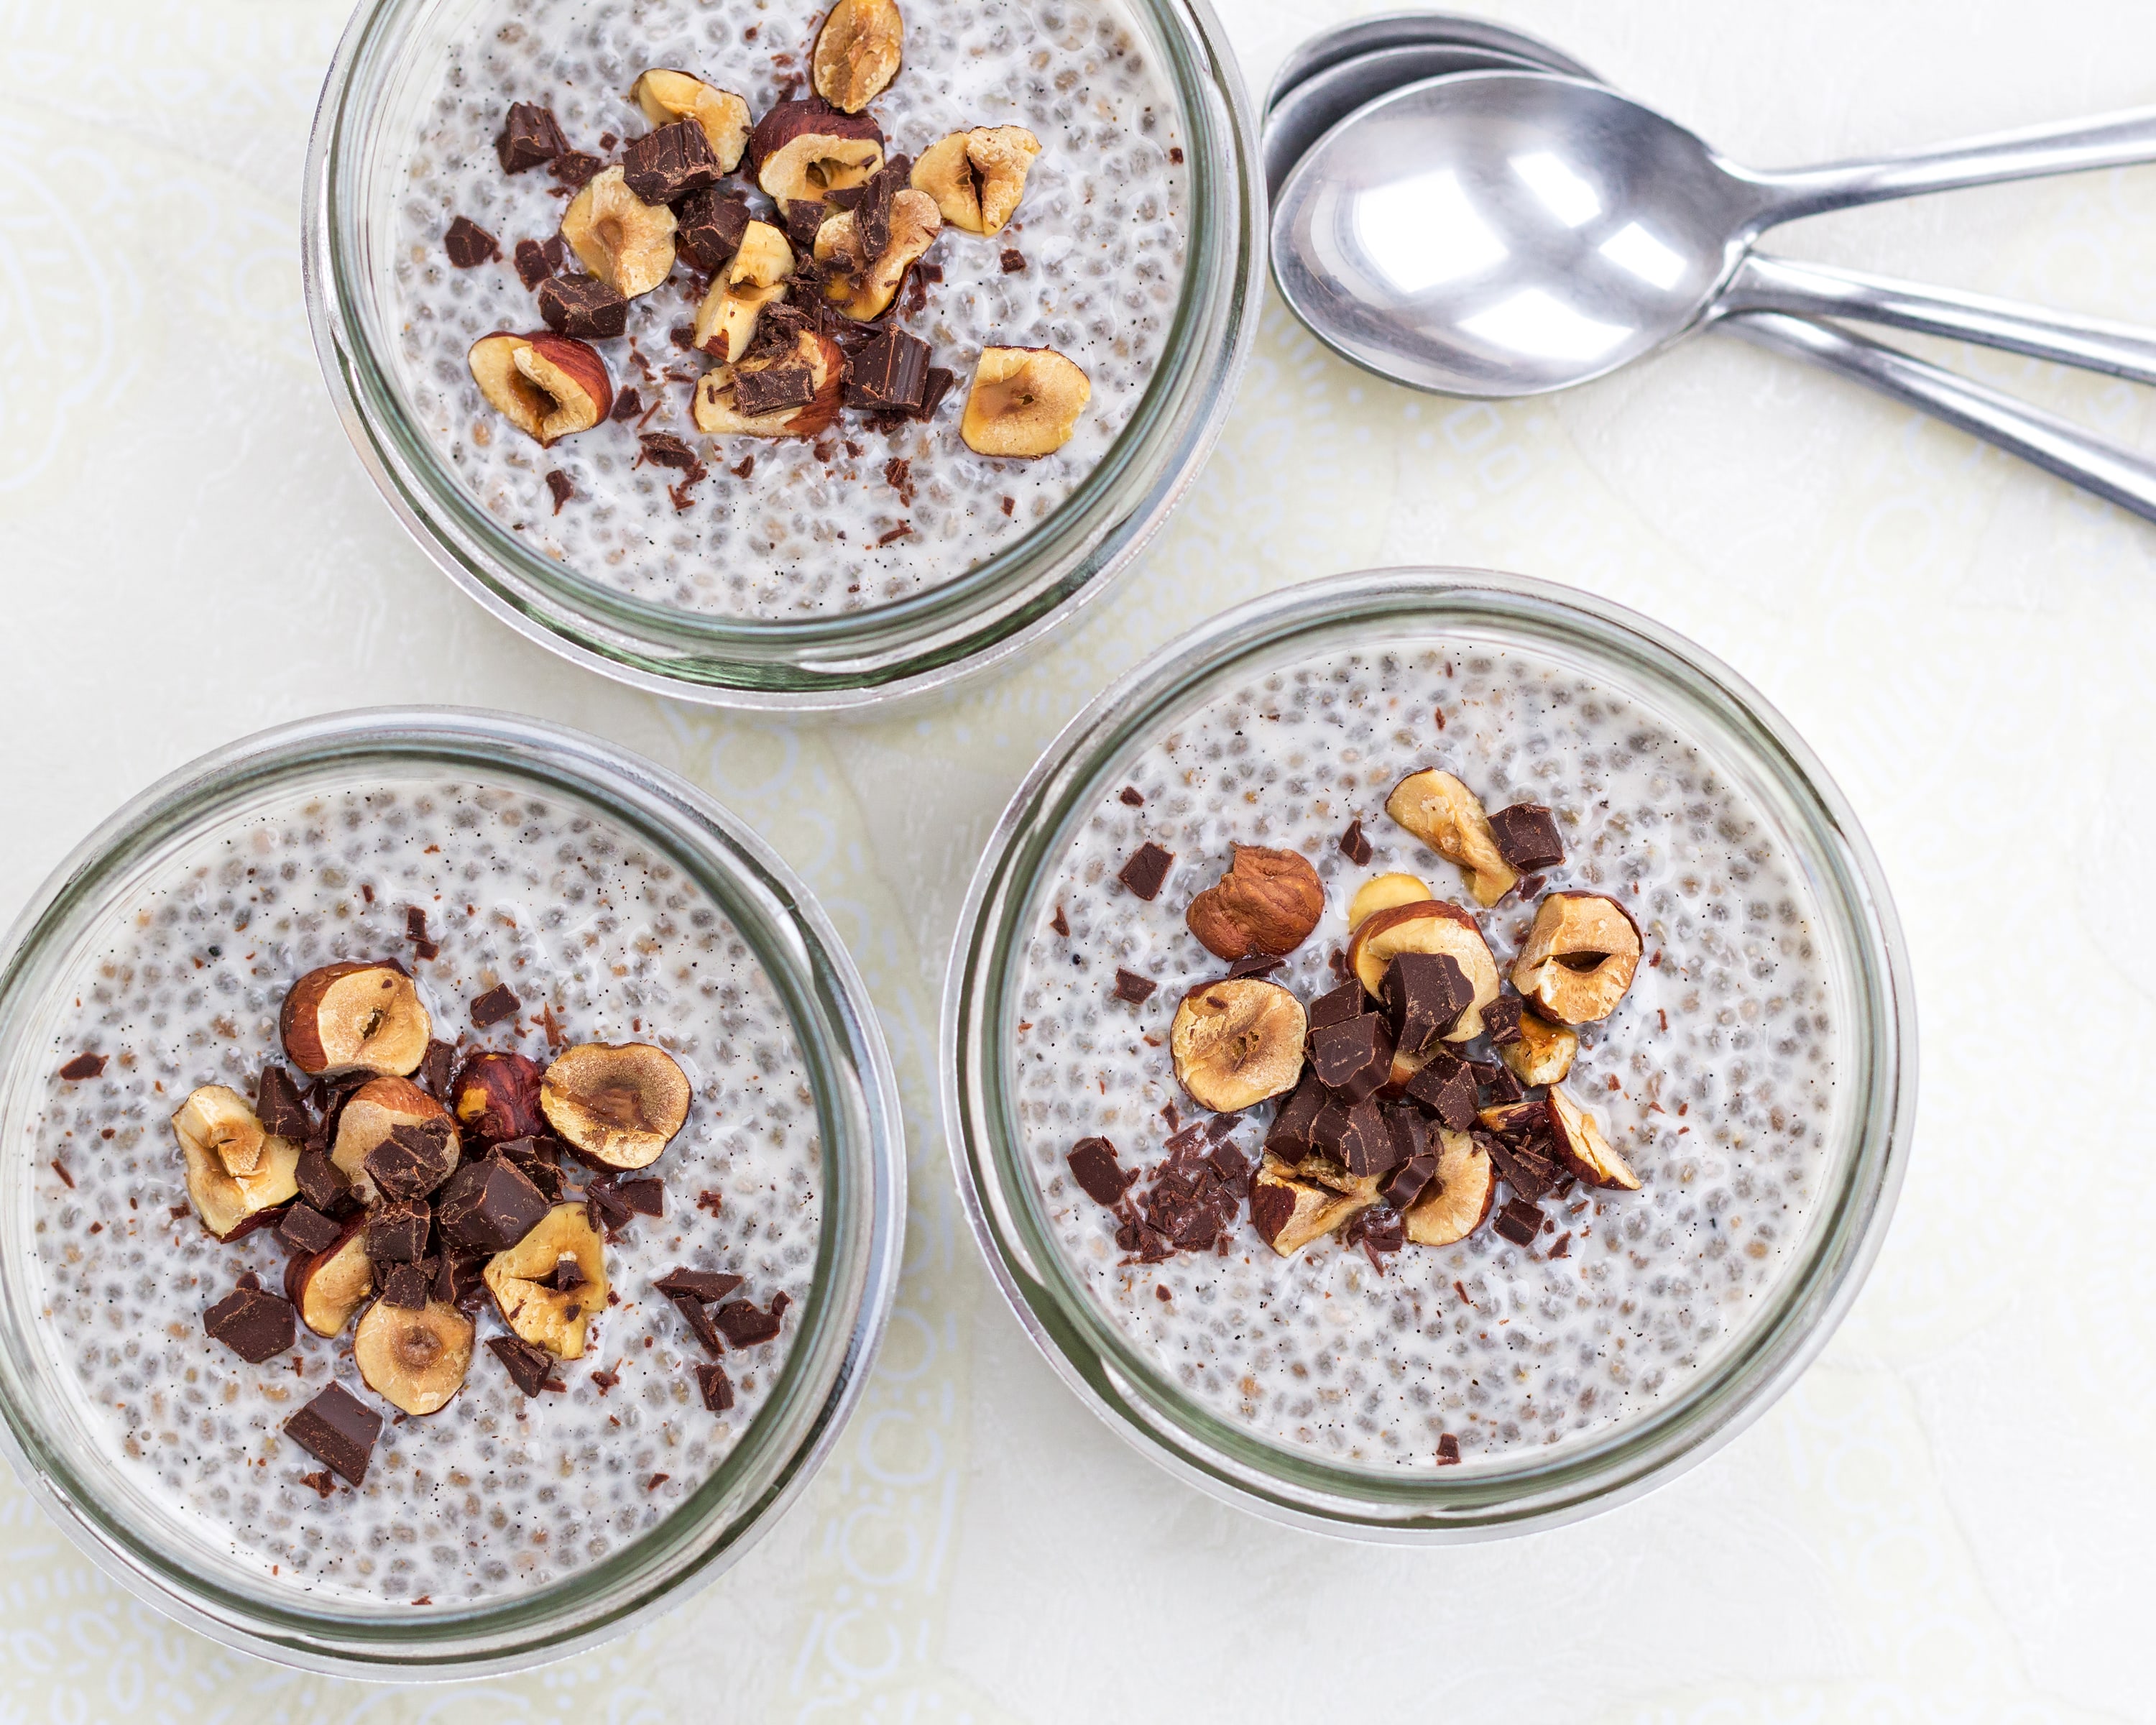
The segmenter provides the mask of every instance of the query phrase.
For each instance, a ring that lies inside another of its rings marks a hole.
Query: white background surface
[[[745,723],[624,691],[522,644],[452,592],[377,501],[329,409],[300,307],[296,196],[306,130],[343,0],[0,0],[0,917],[119,801],[208,747],[285,718],[367,702],[447,701],[513,707],[595,730],[685,772],[757,823],[823,896],[875,990],[906,1089],[916,1191],[900,1316],[861,1415],[792,1518],[727,1579],[624,1644],[483,1687],[396,1692],[286,1674],[176,1630],[104,1581],[10,1482],[0,1483],[0,1719],[490,1721],[1283,1719],[1404,1716],[1460,1720],[2156,1719],[2146,1646],[2156,1560],[2156,1279],[2147,1236],[2156,778],[2145,719],[2156,649],[2156,531],[1829,378],[1714,337],[1570,396],[1494,408],[1413,397],[1325,358],[1274,302],[1227,439],[1137,578],[1045,659],[931,716],[839,728]],[[927,1082],[940,963],[972,860],[1004,796],[1052,732],[1106,678],[1197,619],[1263,588],[1345,567],[1417,560],[1512,567],[1609,594],[1687,631],[1758,684],[1809,737],[1864,817],[1900,897],[1924,1015],[1922,1125],[1898,1218],[1864,1297],[1801,1386],[1727,1450],[1654,1497],[1564,1532],[1452,1551],[1370,1550],[1275,1529],[1191,1494],[1094,1425],[1051,1378],[989,1291],[954,1214]],[[1828,0],[1771,8],[1751,0],[1522,0],[1497,6],[1748,161],[1779,166],[2156,100],[2156,10],[2124,0]],[[1776,235],[1779,250],[2156,321],[2156,168],[1952,196],[1820,220]],[[2018,360],[1932,351],[2148,446],[2145,393]],[[1253,86],[1338,0],[1224,0]]]

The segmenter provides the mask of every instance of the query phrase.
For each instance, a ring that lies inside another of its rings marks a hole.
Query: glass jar
[[[480,506],[442,459],[408,408],[394,346],[393,257],[400,175],[445,53],[480,0],[378,0],[354,14],[328,74],[313,128],[305,190],[303,263],[306,302],[319,358],[349,435],[377,486],[424,551],[465,592],[519,633],[582,665],[651,691],[730,707],[794,711],[846,711],[927,693],[1009,662],[1108,588],[1163,522],[1197,473],[1219,433],[1254,336],[1264,289],[1265,208],[1248,104],[1233,52],[1206,0],[1122,0],[1121,9],[1173,93],[1186,147],[1188,226],[1183,280],[1161,363],[1127,428],[1065,501],[1021,538],[956,578],[898,600],[843,614],[779,620],[706,615],[629,596],[535,551]]]
[[[292,1666],[409,1681],[526,1667],[618,1634],[722,1573],[783,1511],[818,1469],[848,1418],[875,1353],[895,1292],[904,1215],[904,1150],[895,1079],[867,992],[829,922],[797,879],[740,821],[675,776],[593,738],[512,716],[442,709],[367,710],[305,721],[238,742],[175,773],[114,814],[56,870],[11,932],[0,973],[0,1440],[18,1476],[64,1531],[110,1575],[148,1603],[221,1641]],[[434,1607],[312,1595],[238,1558],[112,1456],[40,1311],[33,1171],[45,1166],[34,1122],[49,1099],[55,1036],[85,973],[153,884],[232,824],[302,795],[412,779],[418,774],[563,798],[669,862],[729,921],[765,972],[793,1028],[819,1132],[820,1226],[810,1296],[786,1316],[795,1337],[766,1402],[709,1478],[658,1524],[581,1568],[502,1600]]]
[[[1709,1454],[1766,1409],[1819,1351],[1856,1294],[1887,1228],[1907,1157],[1916,1095],[1915,1012],[1907,956],[1884,878],[1845,799],[1785,721],[1732,671],[1671,631],[1609,602],[1526,578],[1455,568],[1351,573],[1278,591],[1232,610],[1163,649],[1099,696],[1050,747],[1006,809],[971,887],[947,970],[941,1024],[942,1115],[966,1212],[999,1287],[1055,1371],[1109,1426],[1172,1471],[1216,1496],[1279,1521],[1365,1538],[1407,1542],[1484,1538],[1572,1521],[1646,1491]],[[1322,655],[1355,648],[1459,649],[1471,643],[1521,650],[1587,677],[1655,713],[1752,798],[1818,902],[1815,937],[1833,1009],[1838,1112],[1829,1130],[1818,1191],[1783,1275],[1692,1378],[1635,1414],[1547,1448],[1508,1450],[1456,1467],[1368,1466],[1331,1459],[1224,1417],[1179,1386],[1080,1282],[1054,1235],[1017,1125],[1015,1042],[1027,947],[1074,836],[1142,752],[1211,701]]]

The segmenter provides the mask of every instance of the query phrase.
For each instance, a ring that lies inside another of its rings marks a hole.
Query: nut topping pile
[[[694,382],[685,430],[711,439],[820,439],[850,413],[874,430],[933,420],[957,379],[901,321],[921,312],[942,271],[927,261],[947,227],[987,239],[1000,234],[1019,208],[1040,141],[1019,126],[981,126],[924,142],[917,159],[893,150],[869,106],[902,71],[905,24],[894,0],[839,0],[824,18],[809,56],[812,87],[752,117],[743,98],[680,68],[646,69],[627,93],[652,130],[623,144],[611,162],[572,148],[550,108],[534,100],[515,103],[495,146],[505,174],[545,168],[572,194],[555,237],[516,240],[512,261],[545,328],[490,332],[469,349],[467,365],[485,402],[541,447],[613,424],[640,444],[638,458],[682,473],[668,490],[680,511],[719,453],[650,424],[660,405],[623,388],[597,345],[641,334],[634,307],[685,265],[697,302],[693,321],[670,332],[709,367],[670,380]],[[986,346],[976,357],[958,434],[977,454],[1021,459],[1051,454],[1070,439],[1092,394],[1086,372],[1052,348]],[[501,264],[501,242],[460,214],[443,239],[451,264],[468,270]],[[577,495],[567,474],[547,476],[557,512]],[[747,478],[753,456],[733,468]]]
[[[1324,911],[1325,887],[1308,860],[1294,852],[1236,845],[1227,874],[1187,900],[1185,924],[1204,947],[1231,964],[1228,976],[1190,988],[1174,1009],[1168,1041],[1177,1081],[1210,1119],[1183,1125],[1171,1106],[1166,1158],[1143,1187],[1107,1138],[1090,1136],[1072,1147],[1067,1162],[1076,1185],[1117,1215],[1117,1245],[1137,1263],[1157,1263],[1185,1250],[1228,1252],[1238,1213],[1284,1258],[1332,1234],[1363,1247],[1376,1266],[1407,1245],[1449,1246],[1485,1224],[1521,1249],[1557,1228],[1541,1207],[1575,1184],[1630,1192],[1641,1184],[1587,1106],[1563,1088],[1585,1026],[1598,1024],[1619,1008],[1642,960],[1640,931],[1617,901],[1597,893],[1551,890],[1540,897],[1527,939],[1507,969],[1491,952],[1476,916],[1406,873],[1378,874],[1361,883],[1349,906],[1348,947],[1332,957],[1338,986],[1306,1003],[1267,975],[1313,932]],[[1532,899],[1566,854],[1551,809],[1526,803],[1491,814],[1460,778],[1434,768],[1403,778],[1385,802],[1389,819],[1460,870],[1469,894],[1486,911],[1515,894]],[[1173,855],[1148,840],[1126,861],[1119,878],[1133,901],[1157,901],[1174,871]],[[1255,1168],[1229,1140],[1246,1109],[1276,1103]],[[1358,820],[1338,840],[1349,862],[1367,865],[1373,853]],[[1119,970],[1115,998],[1142,1002],[1158,984]],[[1552,1257],[1567,1254],[1569,1233],[1550,1245]]]

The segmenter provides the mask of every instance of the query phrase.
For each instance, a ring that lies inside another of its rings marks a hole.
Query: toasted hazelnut
[[[1202,1106],[1220,1112],[1234,1112],[1292,1089],[1302,1070],[1307,1022],[1305,1009],[1286,988],[1263,979],[1247,978],[1213,982],[1192,991],[1180,1001],[1170,1024],[1170,1049],[1175,1074],[1185,1090]]]
[[[694,346],[726,363],[737,362],[750,351],[761,310],[784,296],[797,260],[786,237],[772,224],[753,220],[747,224],[740,246],[721,275],[715,279],[700,305],[692,329]]]
[[[1378,1181],[1373,1176],[1354,1182],[1354,1190],[1344,1192],[1300,1178],[1278,1158],[1268,1153],[1262,1158],[1250,1188],[1250,1220],[1259,1235],[1282,1257],[1291,1256],[1307,1244],[1340,1228],[1359,1212],[1370,1208],[1378,1202]]]
[[[1019,126],[973,129],[947,136],[924,151],[911,167],[911,184],[934,198],[945,221],[968,233],[993,236],[1006,224],[1019,203],[1029,168],[1043,148],[1034,134]]]
[[[1573,1174],[1585,1183],[1625,1190],[1639,1190],[1642,1183],[1637,1175],[1609,1144],[1594,1116],[1558,1088],[1552,1087],[1545,1098],[1548,1117],[1561,1162]]]
[[[408,1415],[423,1416],[437,1411],[452,1399],[465,1381],[473,1353],[475,1325],[454,1306],[433,1299],[422,1309],[410,1310],[380,1300],[367,1309],[353,1333],[353,1361],[367,1386]]]
[[[676,1062],[661,1049],[644,1044],[585,1044],[567,1050],[547,1068],[540,1094],[543,1111],[556,1132],[581,1155],[607,1168],[625,1170],[640,1169],[656,1159],[685,1122],[691,1099],[690,1083]]]
[[[373,1290],[373,1266],[366,1251],[365,1217],[348,1220],[338,1241],[318,1253],[295,1256],[288,1261],[285,1280],[285,1293],[310,1329],[324,1337],[337,1337]]]
[[[898,192],[891,203],[890,243],[875,259],[863,259],[858,239],[855,212],[845,211],[824,221],[815,238],[814,249],[818,260],[838,264],[826,280],[825,295],[848,317],[858,321],[872,321],[891,307],[913,264],[927,251],[940,233],[942,223],[933,201],[923,193],[909,189]]]
[[[692,418],[699,430],[712,435],[732,434],[771,438],[807,438],[819,434],[835,420],[840,408],[844,362],[840,351],[831,338],[806,330],[798,334],[793,348],[762,353],[737,366],[722,366],[704,374],[698,382],[692,402]],[[737,406],[737,387],[742,376],[782,365],[807,365],[814,395],[808,404],[758,414],[742,413]]]
[[[1347,960],[1371,999],[1381,999],[1383,978],[1394,957],[1404,951],[1448,954],[1459,964],[1473,990],[1473,999],[1442,1040],[1450,1042],[1468,1041],[1482,1033],[1482,1010],[1498,997],[1500,984],[1496,965],[1471,913],[1443,901],[1423,900],[1373,912],[1355,929],[1349,943]]]
[[[388,964],[346,962],[325,966],[301,976],[287,993],[280,1010],[280,1031],[286,1053],[295,1065],[311,1076],[353,1069],[401,1076],[415,1070],[423,1059],[431,1034],[431,1020],[409,977]]]
[[[587,270],[626,298],[634,299],[657,287],[671,273],[675,259],[676,218],[669,207],[645,203],[629,188],[624,168],[617,165],[595,174],[570,203],[562,219],[560,233]]]
[[[181,1136],[179,1139],[185,1160],[185,1182],[191,1204],[207,1230],[221,1240],[230,1240],[260,1225],[270,1213],[297,1195],[296,1172],[300,1147],[287,1139],[266,1137],[261,1158],[253,1171],[239,1176],[228,1173],[215,1153]]]
[[[904,24],[894,0],[836,0],[817,36],[812,55],[812,78],[816,92],[832,105],[847,113],[857,113],[890,85],[901,66]]]
[[[1448,773],[1430,768],[1404,778],[1389,797],[1385,809],[1396,823],[1467,872],[1471,891],[1482,906],[1493,906],[1512,890],[1519,877],[1501,855],[1481,802],[1460,779]]]
[[[171,1117],[173,1129],[183,1145],[194,1145],[214,1157],[228,1174],[237,1175],[254,1173],[261,1162],[268,1136],[254,1110],[242,1096],[224,1086],[213,1085],[196,1088]]]
[[[868,116],[842,113],[821,100],[801,100],[776,104],[757,123],[749,139],[750,160],[759,187],[783,205],[802,201],[821,203],[829,191],[860,186],[885,165],[881,129]]]
[[[1493,1200],[1497,1178],[1489,1157],[1466,1132],[1439,1128],[1440,1154],[1436,1173],[1431,1186],[1404,1214],[1407,1239],[1418,1245],[1437,1246],[1451,1245],[1471,1234],[1487,1215]]]
[[[482,1143],[491,1144],[536,1136],[546,1129],[539,1095],[542,1070],[536,1061],[515,1052],[483,1050],[475,1053],[465,1062],[451,1088],[451,1106],[460,1131]]]
[[[977,366],[961,423],[962,438],[974,452],[990,456],[1032,458],[1052,454],[1068,441],[1091,395],[1090,381],[1084,371],[1061,354],[1048,348],[984,348]]]
[[[406,1078],[388,1075],[370,1081],[350,1096],[339,1116],[330,1159],[351,1183],[354,1194],[363,1203],[372,1204],[378,1194],[364,1167],[367,1156],[385,1141],[398,1126],[420,1126],[434,1121],[449,1122],[449,1113],[434,1097]],[[446,1153],[452,1160],[459,1153],[459,1137],[454,1124],[449,1124]]]
[[[603,1240],[589,1221],[583,1203],[557,1204],[519,1243],[490,1259],[481,1276],[505,1322],[521,1340],[545,1348],[559,1358],[579,1358],[584,1351],[590,1316],[606,1307],[608,1290]],[[552,1286],[557,1266],[564,1256],[574,1260],[582,1283],[566,1291]]]
[[[1190,932],[1215,956],[1231,961],[1255,954],[1279,957],[1294,950],[1308,937],[1324,911],[1324,890],[1314,868],[1296,852],[1236,845],[1229,871],[1217,883],[1194,896],[1185,914]]]
[[[650,69],[638,76],[629,95],[654,127],[693,119],[701,127],[723,172],[732,173],[737,167],[746,149],[750,129],[750,112],[746,100],[737,94],[714,87],[685,72],[673,69]]]
[[[1496,1051],[1503,1063],[1524,1086],[1539,1086],[1558,1084],[1567,1076],[1578,1048],[1578,1035],[1570,1029],[1551,1023],[1530,1010],[1522,1012],[1519,1038],[1498,1047]]]
[[[601,423],[612,408],[613,388],[603,362],[595,351],[582,341],[545,331],[526,336],[498,331],[480,339],[468,353],[468,366],[485,401],[543,447]]]
[[[1348,909],[1348,924],[1351,932],[1372,914],[1402,904],[1428,901],[1433,896],[1424,882],[1405,873],[1389,873],[1373,877],[1357,891]]]
[[[1539,903],[1527,942],[1515,961],[1512,975],[1514,988],[1549,1019],[1566,1025],[1599,1021],[1616,1009],[1636,973],[1642,948],[1638,929],[1621,905],[1604,896],[1577,892],[1552,892]]]

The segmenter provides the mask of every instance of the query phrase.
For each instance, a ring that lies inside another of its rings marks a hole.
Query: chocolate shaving
[[[1026,259],[1021,252],[1014,249],[1005,248],[1001,253],[1000,262],[1003,273],[1009,274],[1024,273],[1028,267]]]
[[[575,495],[574,483],[565,471],[557,469],[549,470],[545,475],[545,482],[553,500],[553,513],[558,516],[565,503]]]
[[[680,1312],[692,1334],[708,1353],[718,1356],[725,1352],[724,1343],[704,1302],[692,1295],[670,1293],[667,1296]]]
[[[535,290],[556,273],[561,260],[551,254],[546,245],[528,238],[516,241],[513,253],[513,264],[520,280],[527,290]]]
[[[634,388],[628,388],[617,393],[610,418],[613,423],[626,424],[637,418],[644,411],[639,393]]]

